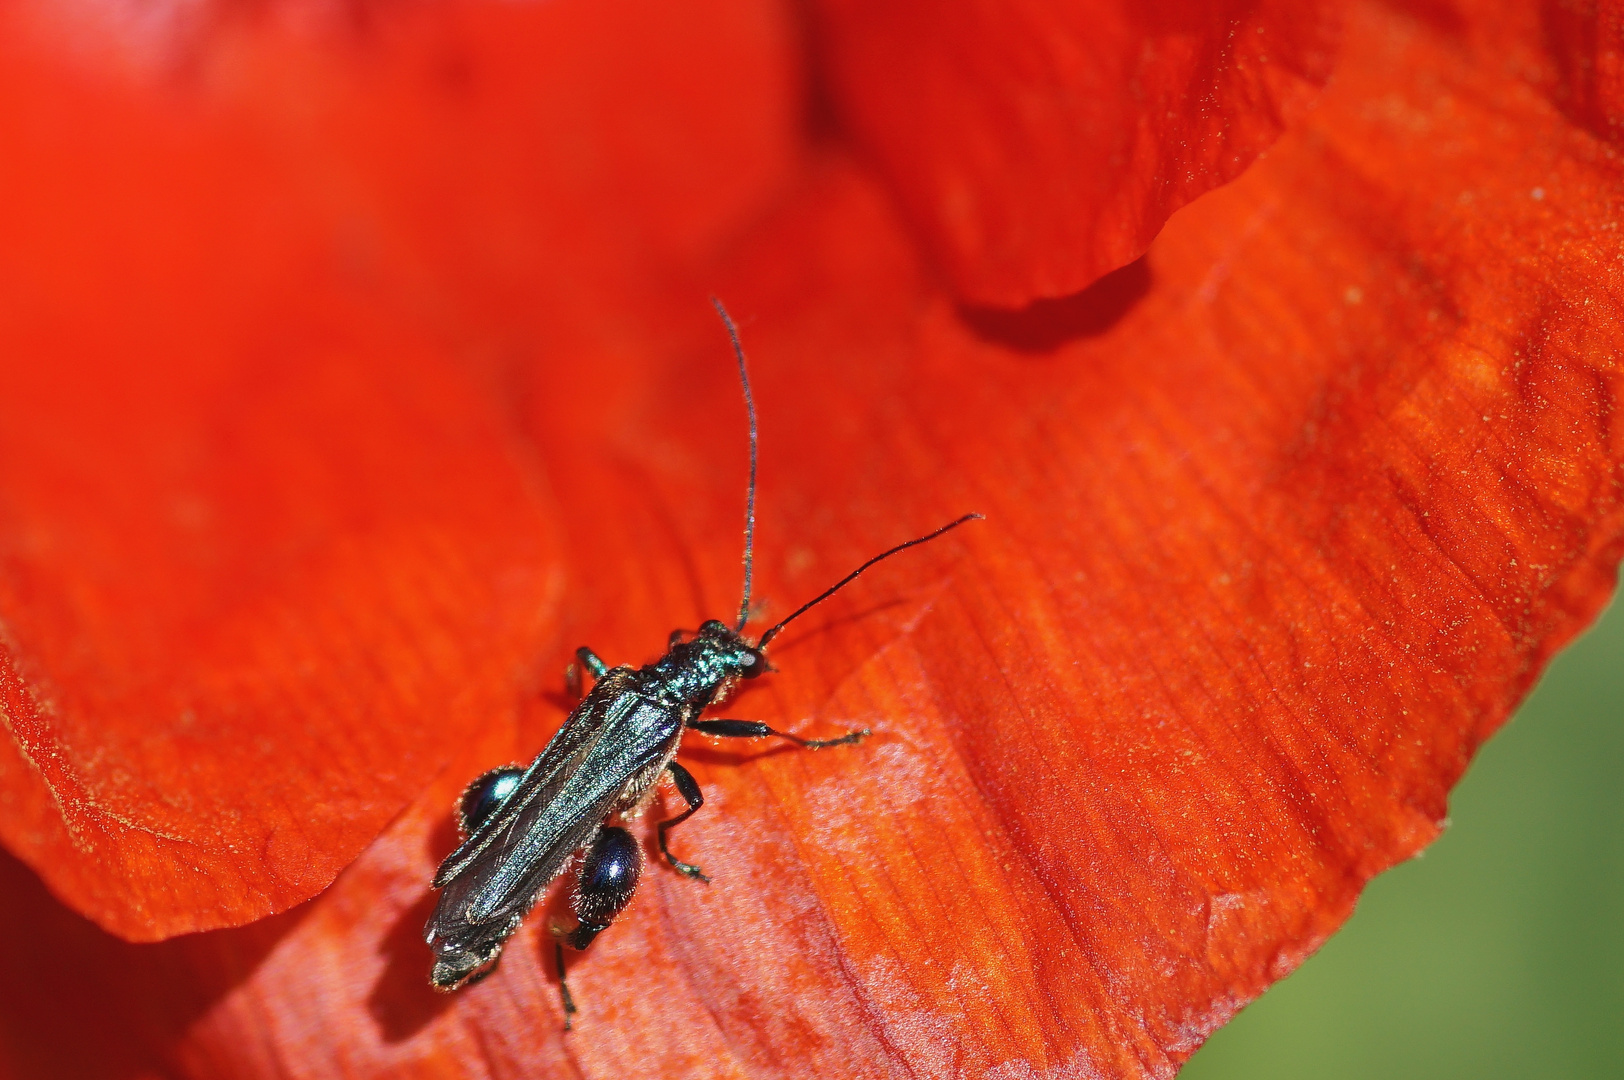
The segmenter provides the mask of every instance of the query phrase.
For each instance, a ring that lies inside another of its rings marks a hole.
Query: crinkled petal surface
[[[1437,836],[1450,786],[1549,659],[1606,601],[1624,543],[1618,208],[1624,175],[1602,127],[1576,106],[1548,11],[1350,8],[1341,63],[1318,108],[1237,180],[1179,211],[1143,259],[1077,294],[1009,313],[960,303],[894,177],[843,145],[791,146],[793,25],[717,6],[765,90],[736,87],[685,134],[702,144],[727,109],[763,109],[752,143],[717,139],[757,171],[713,176],[674,139],[669,184],[622,146],[535,167],[462,133],[509,119],[493,68],[533,19],[577,18],[578,59],[605,39],[565,4],[449,20],[352,63],[405,94],[426,69],[458,89],[437,131],[465,156],[443,162],[361,88],[323,84],[267,139],[316,177],[317,221],[331,201],[374,214],[387,256],[248,262],[257,290],[195,271],[210,337],[148,384],[67,334],[120,343],[51,287],[5,311],[5,332],[77,363],[96,392],[16,372],[5,432],[62,480],[5,461],[7,722],[21,753],[6,780],[5,842],[68,904],[132,938],[176,933],[200,889],[226,896],[208,926],[250,917],[319,888],[320,869],[253,908],[228,890],[268,889],[280,814],[299,823],[311,863],[346,861],[413,790],[418,796],[320,898],[252,925],[134,946],[96,930],[8,860],[0,910],[12,927],[0,1043],[17,1075],[360,1076],[1166,1076],[1234,1011],[1292,968],[1345,919],[1367,879]],[[544,689],[576,643],[629,662],[736,601],[743,424],[724,339],[703,304],[714,289],[744,324],[763,425],[759,584],[772,618],[878,549],[974,508],[987,519],[877,570],[774,642],[775,673],[736,697],[727,712],[821,733],[872,724],[869,743],[816,754],[697,741],[683,753],[709,800],[672,843],[713,875],[708,889],[652,866],[631,908],[570,970],[582,1016],[563,1034],[543,910],[512,941],[495,976],[450,998],[425,987],[428,875],[453,841],[446,811],[467,776],[538,749],[563,706]],[[261,847],[186,874],[156,828],[194,840],[203,794]],[[251,104],[310,57],[268,51],[253,34],[226,66],[183,77],[224,80]],[[155,339],[184,298],[156,285],[130,299],[105,281],[94,293]],[[370,827],[323,827],[318,786],[370,793]],[[315,298],[253,323],[233,305],[309,285]],[[52,272],[122,280],[87,239]],[[242,758],[280,778],[239,792],[209,788]],[[174,230],[199,251],[232,239],[170,207]],[[284,710],[301,678],[349,705]],[[229,493],[188,508],[188,467]],[[448,39],[474,41],[449,68],[421,61]],[[625,213],[575,208],[613,182]],[[672,37],[649,10],[616,26]],[[218,432],[215,454],[186,451],[192,429]],[[49,803],[70,779],[88,787],[82,804]],[[298,248],[296,230],[267,228],[260,243]],[[260,361],[231,334],[279,346]],[[623,227],[596,256],[585,239]]]

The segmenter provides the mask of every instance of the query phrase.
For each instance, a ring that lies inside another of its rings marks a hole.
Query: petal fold
[[[1539,5],[1539,34],[1523,36],[1516,44],[1526,50],[1531,42],[1539,42],[1555,67],[1554,96],[1567,114],[1616,146],[1624,141],[1624,4],[1614,0],[1545,0]]]
[[[947,4],[821,0],[814,7],[827,87],[838,117],[884,174],[913,226],[961,301],[1008,308],[1074,293],[1140,256],[1174,210],[1238,175],[1311,104],[1332,69],[1336,5],[1262,0],[1052,3],[960,0]]]

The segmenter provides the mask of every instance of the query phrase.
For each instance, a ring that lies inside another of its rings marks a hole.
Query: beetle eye
[[[744,679],[754,679],[765,673],[768,669],[764,655],[759,652],[751,650],[747,655],[740,669],[740,673]]]

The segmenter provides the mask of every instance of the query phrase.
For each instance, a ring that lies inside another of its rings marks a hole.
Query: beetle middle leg
[[[608,666],[588,646],[581,646],[576,651],[577,661],[568,665],[565,671],[566,690],[572,698],[580,698],[582,694],[581,668],[585,668],[595,682],[608,671]]]
[[[739,738],[772,736],[787,740],[807,749],[816,750],[834,746],[853,744],[872,734],[871,729],[860,729],[837,738],[827,739],[806,739],[789,733],[776,730],[762,722],[731,719],[690,720],[688,727],[706,734],[721,737],[735,737]]]
[[[660,822],[657,827],[659,846],[662,854],[674,869],[686,876],[697,879],[708,884],[710,880],[698,866],[679,860],[669,851],[667,836],[668,830],[686,820],[704,805],[704,798],[695,778],[681,765],[673,759],[667,765],[679,793],[687,804],[687,809],[676,817]]]

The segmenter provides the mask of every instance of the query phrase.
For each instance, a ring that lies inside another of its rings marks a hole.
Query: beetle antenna
[[[972,512],[925,535],[897,545],[871,558],[827,590],[799,608],[783,620],[763,633],[756,645],[756,649],[763,649],[788,623],[836,593],[872,566],[906,549],[931,541],[967,522],[982,519],[983,515]]]
[[[749,616],[752,584],[753,548],[756,519],[755,510],[757,478],[758,441],[756,411],[744,353],[735,324],[719,299],[713,296],[711,300],[726,329],[736,356],[748,418],[749,436],[749,476],[748,480],[743,563],[744,572],[742,597],[735,633],[742,632]]]

